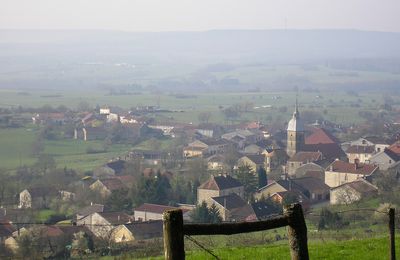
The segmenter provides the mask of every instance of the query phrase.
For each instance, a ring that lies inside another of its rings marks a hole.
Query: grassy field
[[[59,168],[65,167],[85,171],[90,170],[106,162],[111,159],[121,155],[127,152],[131,149],[131,145],[117,144],[109,146],[107,151],[103,153],[90,154],[86,153],[88,148],[98,148],[102,147],[103,143],[102,141],[89,141],[85,142],[81,140],[64,139],[66,140],[44,141],[44,153],[53,155]],[[11,170],[23,165],[32,165],[37,159],[32,146],[35,141],[38,132],[33,128],[25,127],[27,128],[7,129],[0,129],[0,164],[2,168]]]
[[[384,237],[374,238],[352,240],[340,241],[311,241],[309,244],[309,251],[310,259],[342,260],[361,259],[376,260],[385,259],[389,259],[388,238]],[[279,244],[242,247],[238,247],[220,248],[213,250],[213,253],[223,260],[239,260],[254,259],[277,260],[290,259],[290,253],[288,243],[279,243]],[[200,250],[186,251],[186,259],[195,260],[216,259],[204,251]],[[151,257],[143,258],[141,259],[158,260],[165,259],[161,256],[157,257]],[[110,259],[130,259],[130,258],[107,257],[103,260]],[[396,244],[399,245],[400,239],[396,238]],[[400,246],[397,246],[396,251],[398,252]]]
[[[35,140],[36,136],[35,131],[29,128],[19,128],[17,129],[0,129],[0,162],[1,168],[10,169],[14,169],[19,166],[24,164],[29,165],[35,162],[35,158],[33,155],[32,145]]]
[[[0,89],[0,106],[5,107],[21,105],[25,106],[38,107],[47,104],[55,106],[62,104],[72,107],[76,106],[82,101],[86,101],[92,105],[117,105],[127,109],[140,105],[160,105],[162,109],[179,110],[184,112],[164,113],[156,113],[155,117],[164,121],[192,122],[198,123],[198,114],[204,111],[212,112],[211,122],[227,122],[220,109],[236,104],[242,104],[250,101],[254,107],[260,107],[247,113],[243,113],[239,119],[259,120],[266,123],[273,118],[279,117],[284,121],[290,118],[295,102],[296,92],[282,91],[251,93],[247,92],[209,93],[199,93],[185,98],[181,98],[167,94],[153,94],[144,92],[137,95],[128,95],[110,96],[106,90],[71,92],[73,91],[38,91],[32,92],[27,95],[20,95],[18,90],[10,90]],[[302,111],[311,110],[322,112],[325,108],[327,111],[326,118],[339,123],[356,123],[361,120],[358,115],[358,110],[376,111],[378,106],[382,103],[384,93],[361,93],[357,96],[350,95],[343,91],[336,91],[328,90],[322,94],[304,91],[299,94],[299,103]],[[278,108],[287,106],[287,112],[279,112]],[[45,97],[49,95],[59,95],[51,98]],[[272,106],[272,108],[265,108],[261,106]],[[356,103],[360,108],[353,108]]]

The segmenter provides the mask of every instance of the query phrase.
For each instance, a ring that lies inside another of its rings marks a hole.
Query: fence
[[[301,204],[293,204],[285,207],[283,215],[263,221],[253,222],[230,223],[212,224],[183,224],[183,215],[181,210],[172,210],[164,212],[164,223],[163,227],[164,237],[164,252],[166,260],[181,260],[185,259],[184,240],[184,235],[218,235],[216,234],[228,235],[266,230],[287,226],[287,230],[291,256],[291,260],[305,260],[309,259],[307,240],[307,230]]]

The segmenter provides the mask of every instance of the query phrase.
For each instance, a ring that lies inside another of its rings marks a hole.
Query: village
[[[288,118],[284,129],[273,129],[267,124],[256,121],[226,124],[208,123],[209,114],[203,112],[200,124],[186,123],[158,122],[148,115],[163,110],[156,106],[139,106],[129,111],[116,107],[97,107],[90,111],[54,111],[33,113],[31,123],[39,127],[43,138],[50,139],[60,135],[69,140],[102,140],[106,145],[88,150],[89,154],[100,154],[114,143],[126,143],[133,144],[147,140],[150,144],[148,149],[133,149],[89,171],[82,173],[69,168],[59,169],[52,157],[43,155],[34,166],[19,167],[14,177],[2,180],[0,211],[0,244],[4,254],[26,256],[34,251],[44,257],[108,254],[112,247],[119,248],[123,245],[129,248],[136,248],[161,239],[163,212],[170,209],[182,209],[185,222],[235,222],[264,220],[282,213],[282,205],[299,202],[305,212],[334,205],[351,205],[359,201],[387,194],[386,187],[398,186],[400,176],[400,142],[398,136],[400,129],[395,122],[382,122],[381,133],[366,134],[368,129],[346,127],[324,120],[310,124],[303,121],[301,107],[295,100],[292,118]],[[51,209],[53,213],[43,222],[37,221],[37,212]],[[161,140],[173,140],[172,150],[161,149]],[[20,178],[17,186],[12,186],[13,178]],[[352,136],[344,141],[337,136]]]

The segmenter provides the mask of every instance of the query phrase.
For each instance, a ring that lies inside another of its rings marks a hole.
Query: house
[[[204,124],[201,124],[195,129],[196,133],[203,137],[210,138],[220,138],[223,131],[222,127],[219,125],[212,124],[206,123],[202,123]]]
[[[243,198],[244,194],[244,188],[242,184],[237,180],[229,175],[224,174],[224,175],[215,176],[211,176],[209,180],[199,186],[197,190],[197,203],[200,204],[204,201],[208,201],[210,198],[228,195],[232,193],[236,193],[239,196]]]
[[[287,165],[287,172],[289,176],[294,176],[297,169],[303,165],[308,163],[317,162],[323,159],[323,156],[321,152],[306,152],[300,151],[295,154],[288,160]]]
[[[243,149],[245,145],[254,144],[263,139],[264,137],[262,132],[258,130],[250,130],[246,129],[244,130],[238,130],[224,134],[221,137],[226,140],[236,143],[238,148]]]
[[[283,205],[283,204],[296,202],[301,203],[303,210],[305,210],[309,209],[310,205],[310,203],[308,199],[300,192],[296,190],[290,190],[288,191],[284,191],[275,193],[271,195],[270,199],[276,203]]]
[[[365,136],[354,141],[350,142],[350,146],[373,146],[376,153],[380,152],[384,150],[389,147],[389,143],[388,142],[385,138],[378,136]]]
[[[87,216],[97,212],[103,212],[104,210],[104,205],[100,204],[95,204],[91,203],[90,205],[83,208],[79,210],[75,213],[75,218],[77,225],[84,225],[84,222],[82,222],[82,218],[83,219]]]
[[[400,141],[397,141],[391,145],[387,148],[389,150],[398,156],[400,156]]]
[[[183,153],[185,158],[195,157],[197,156],[204,157],[216,154],[220,154],[225,153],[228,149],[230,145],[226,140],[220,139],[199,139],[191,143],[190,142],[186,148],[185,146]]]
[[[13,232],[17,230],[16,229],[12,224],[12,222],[4,218],[0,218],[0,247],[5,244],[6,239],[12,236]]]
[[[375,147],[373,146],[356,145],[352,145],[346,150],[346,154],[348,158],[350,163],[355,163],[356,161],[360,163],[368,163],[370,159],[375,152]]]
[[[276,170],[281,166],[286,164],[289,157],[288,156],[285,150],[284,150],[280,148],[267,148],[261,153],[264,154],[266,159],[265,164],[265,169],[267,173]]]
[[[105,167],[107,167],[111,169],[115,175],[122,175],[123,172],[126,166],[127,162],[124,160],[119,159],[106,163]]]
[[[112,233],[112,238],[113,242],[118,243],[129,243],[160,237],[162,237],[163,231],[163,222],[160,220],[155,220],[157,221],[134,222],[127,224],[120,225],[115,228]]]
[[[393,152],[392,150],[388,149],[384,149],[384,150],[373,155],[371,157],[369,160],[369,163],[374,164],[378,166],[380,170],[386,170],[390,168],[395,165],[396,162],[400,161],[400,156]]]
[[[369,178],[378,170],[377,166],[371,164],[351,163],[346,162],[338,160],[335,160],[326,168],[325,173],[325,183],[331,188],[339,186],[345,183],[351,182],[356,180],[359,178]]]
[[[325,175],[325,168],[316,163],[312,162],[311,163],[307,163],[302,165],[295,170],[294,176],[298,177],[296,178],[305,177],[312,177],[319,178],[322,180],[326,179],[325,178],[324,173]]]
[[[289,194],[286,192],[294,192],[293,194],[300,198],[298,195],[301,195],[301,197],[304,201],[307,200],[307,203],[318,203],[329,199],[329,188],[322,179],[311,177],[304,177],[300,178],[281,180],[275,181],[259,189],[255,194],[255,198],[262,201],[262,198],[273,198],[275,202],[281,203],[283,198]]]
[[[179,207],[175,207],[163,205],[145,203],[134,209],[134,217],[136,221],[145,221],[158,220],[162,220],[164,211],[168,210],[179,209]],[[184,220],[188,221],[189,219],[190,221],[190,213],[189,215],[190,210],[184,209],[182,209],[183,213]]]
[[[243,200],[240,196],[235,193],[230,193],[232,194],[215,197],[211,197],[207,203],[207,205],[215,205],[218,209],[221,217],[223,221],[243,221],[249,216],[254,214],[252,207]]]
[[[92,185],[89,186],[90,189],[99,193],[103,198],[106,197],[110,196],[113,191],[118,190],[125,189],[128,187],[118,178],[106,178],[108,179],[103,179],[95,181]]]
[[[265,159],[266,157],[262,154],[256,154],[254,155],[248,155],[241,157],[238,161],[238,166],[249,166],[254,173],[255,175],[259,169],[265,167]]]
[[[304,177],[302,178],[298,178],[291,180],[294,182],[296,186],[301,187],[302,194],[304,194],[311,204],[312,203],[317,203],[329,200],[330,190],[329,186],[324,183],[324,180],[318,179],[320,178],[308,177]]]
[[[96,236],[102,238],[106,238],[110,236],[111,232],[116,226],[133,222],[133,217],[123,212],[96,212],[82,218],[80,221],[80,224],[85,226]]]
[[[265,220],[274,216],[278,215],[282,213],[282,211],[281,207],[278,207],[272,203],[268,203],[265,201],[258,201],[250,204],[255,214],[257,220]]]
[[[336,187],[332,188],[330,192],[330,204],[350,204],[368,196],[372,196],[378,193],[378,188],[366,180],[361,178],[354,181],[345,183]]]
[[[57,190],[55,188],[51,187],[38,187],[34,188],[29,188],[22,191],[19,195],[19,208],[29,208],[40,209],[47,208],[52,199],[56,198],[59,194]]]
[[[215,154],[217,155],[213,155],[207,158],[206,158],[208,170],[224,170],[229,168],[229,166],[227,165],[225,156],[221,154]]]
[[[263,148],[255,144],[252,144],[248,145],[244,148],[243,153],[247,155],[250,154],[250,155],[257,154],[261,154],[264,150]]]

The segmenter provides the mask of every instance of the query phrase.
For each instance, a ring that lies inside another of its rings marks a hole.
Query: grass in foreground
[[[309,244],[309,251],[310,259],[346,260],[349,259],[369,259],[373,260],[382,259],[388,259],[389,255],[388,237],[382,237],[380,238],[373,238],[358,240],[334,241],[321,242],[315,241],[311,241]],[[268,259],[273,260],[290,259],[290,253],[288,243],[283,244],[273,245],[264,245],[245,247],[241,247],[221,248],[213,250],[214,254],[218,256],[221,259],[237,260],[246,259]],[[196,260],[201,259],[216,259],[204,251],[197,250],[195,251],[186,251],[186,259]],[[124,256],[122,257],[109,257],[103,259],[137,259],[134,257]],[[399,251],[400,238],[396,238],[397,252]],[[158,257],[141,258],[144,259],[164,259],[162,255]]]

